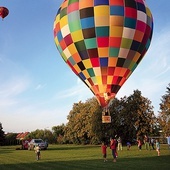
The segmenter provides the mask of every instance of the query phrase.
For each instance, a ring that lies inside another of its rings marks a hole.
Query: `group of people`
[[[158,139],[155,140],[154,138],[149,138],[146,134],[144,137],[144,140],[143,140],[140,138],[137,139],[138,147],[138,148],[141,152],[143,143],[145,145],[145,149],[147,150],[151,150],[151,147],[154,151],[156,148],[156,150],[158,154],[159,157],[160,155],[160,144]],[[154,146],[155,144],[155,148]]]
[[[116,159],[118,156],[117,150],[118,144],[122,151],[122,145],[120,145],[121,141],[119,141],[122,139],[118,138],[119,140],[118,140],[115,138],[110,138],[110,148],[112,152],[113,160],[113,162],[116,162]],[[102,147],[101,145],[103,157],[104,158],[104,162],[108,161],[107,160],[107,144],[104,142],[102,142]]]
[[[140,152],[142,149],[142,145],[145,145],[145,149],[148,150],[155,150],[157,151],[157,155],[160,156],[160,144],[159,139],[150,138],[146,135],[145,134],[144,138],[138,138],[137,141],[137,145]],[[123,150],[122,143],[122,141],[120,137],[116,139],[116,137],[110,139],[110,148],[112,152],[113,160],[113,162],[116,162],[116,158],[118,157],[117,149],[119,152],[119,150]],[[104,142],[103,141],[101,148],[102,148],[102,152],[104,160],[105,163],[107,160],[107,144]],[[165,138],[167,138],[167,141],[169,149],[170,149],[170,135],[169,135]],[[127,150],[130,150],[131,144],[130,142],[127,142]]]

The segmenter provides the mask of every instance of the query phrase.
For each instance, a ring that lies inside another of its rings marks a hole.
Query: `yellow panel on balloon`
[[[123,29],[123,27],[117,26],[110,26],[110,36],[113,37],[122,37]]]
[[[54,40],[57,46],[59,45],[58,39],[57,36],[54,38]]]
[[[86,78],[87,80],[90,76],[88,72],[86,71],[88,70],[83,70],[82,72]]]
[[[68,47],[69,52],[70,50],[71,55],[75,54],[76,52],[77,54],[77,50],[74,44],[70,44]]]
[[[84,65],[86,68],[86,69],[91,68],[92,68],[91,60],[89,59],[84,60],[82,61]]]
[[[96,76],[97,83],[98,85],[102,85],[103,84],[102,81],[102,77],[100,76]]]
[[[99,92],[101,93],[105,93],[106,91],[106,86],[104,85],[100,85],[98,86],[99,88]]]
[[[110,12],[109,8],[111,7],[107,6],[101,5],[99,6],[95,6],[94,9],[94,13],[96,17],[101,16],[105,16],[109,17],[110,16]]]
[[[113,76],[107,76],[107,84],[112,84],[112,82]]]
[[[82,30],[78,30],[76,31],[71,33],[71,36],[74,42],[76,42],[80,41],[84,39],[82,32]]]
[[[60,23],[60,28],[61,28],[68,24],[68,18],[69,17],[65,16],[61,18]]]
[[[146,12],[147,16],[150,16],[148,17],[152,18],[152,16],[151,12],[147,6],[146,8]]]
[[[106,48],[104,47],[102,48],[98,48],[98,51],[99,57],[108,57],[109,55],[109,48],[107,46]]]
[[[81,70],[77,64],[76,65],[75,63],[74,68],[79,74],[81,71]]]
[[[95,25],[96,27],[101,26],[108,26],[109,24],[109,17],[107,16],[101,16],[99,17],[95,17]]]

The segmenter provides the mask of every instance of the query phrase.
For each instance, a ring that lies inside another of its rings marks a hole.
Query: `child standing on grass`
[[[156,150],[158,154],[159,157],[160,155],[160,144],[158,140],[156,140]]]
[[[102,147],[101,145],[103,157],[105,163],[107,160],[107,146],[104,141],[103,143],[102,141]]]
[[[35,152],[37,161],[40,159],[40,149],[39,145],[38,145],[34,147]]]

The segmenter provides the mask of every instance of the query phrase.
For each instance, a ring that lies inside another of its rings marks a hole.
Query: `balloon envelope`
[[[0,17],[4,18],[9,14],[9,10],[5,7],[0,7]]]
[[[152,15],[144,0],[65,0],[61,5],[56,16],[54,23],[54,37],[56,45],[63,59],[77,76],[87,85],[97,98],[101,106],[103,107],[107,106],[110,100],[113,99],[121,87],[132,73],[140,62],[150,45],[153,28],[153,20]]]

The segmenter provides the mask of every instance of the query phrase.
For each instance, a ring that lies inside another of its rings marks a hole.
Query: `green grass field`
[[[161,145],[161,156],[159,157],[157,156],[157,152],[154,150],[149,151],[144,149],[142,151],[138,151],[137,146],[132,146],[131,150],[127,151],[125,146],[122,151],[118,151],[118,158],[116,163],[112,162],[112,158],[111,151],[108,147],[107,151],[107,155],[108,161],[104,164],[103,160],[100,146],[78,145],[50,145],[48,149],[41,151],[41,160],[37,161],[36,160],[34,151],[22,150],[16,150],[16,146],[6,146],[0,147],[0,170],[60,170],[105,170],[112,170],[110,169],[119,170],[170,170],[170,150],[168,150],[167,145]]]

